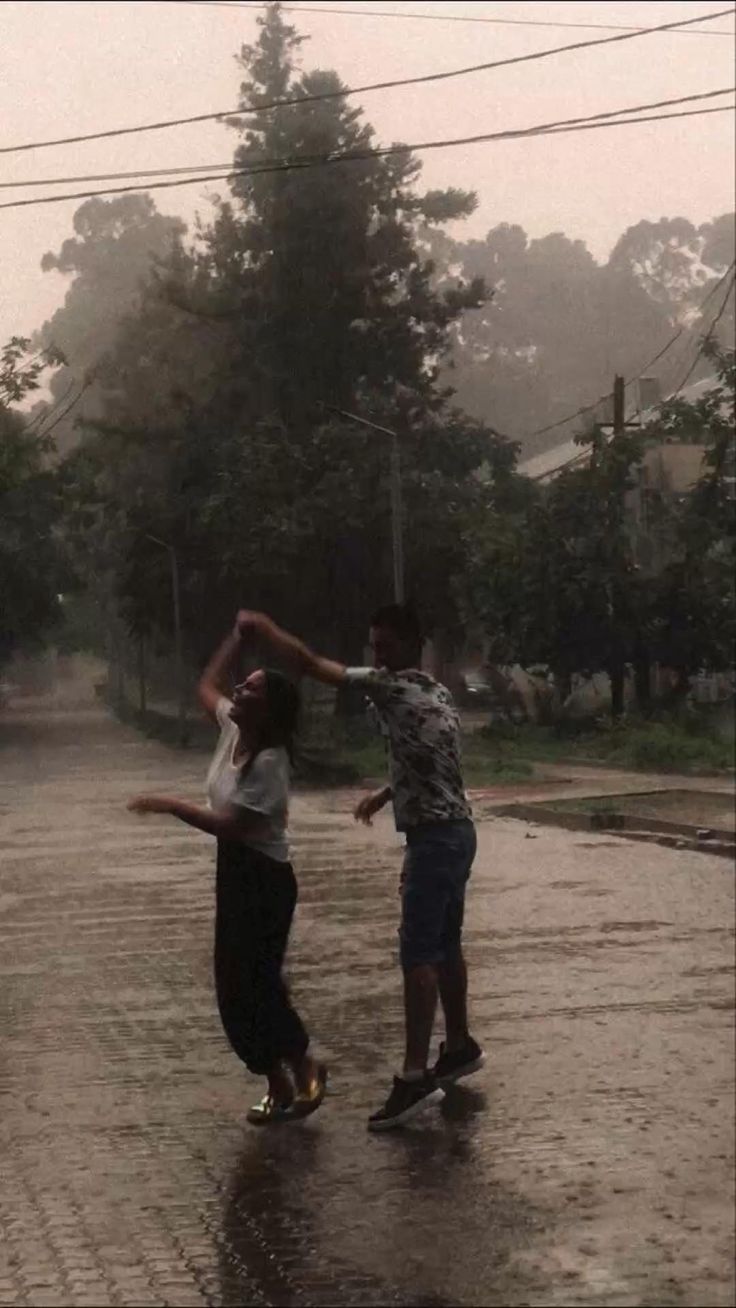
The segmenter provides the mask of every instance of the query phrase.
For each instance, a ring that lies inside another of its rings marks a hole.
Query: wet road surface
[[[242,1070],[221,1034],[211,982],[212,864],[210,841],[167,818],[137,818],[124,811],[126,797],[145,788],[199,796],[206,759],[146,742],[96,709],[46,713],[38,705],[32,713],[10,712],[0,723],[0,1305],[424,1305],[733,1305],[733,871],[726,860],[491,818],[483,821],[467,916],[474,1032],[489,1051],[488,1067],[435,1111],[395,1136],[369,1137],[365,1117],[380,1101],[400,1057],[401,1015],[395,940],[399,846],[386,818],[368,832],[352,826],[348,792],[303,793],[294,803],[293,830],[301,896],[290,959],[295,997],[331,1070],[331,1094],[311,1121],[258,1132],[244,1122],[245,1109],[262,1091]]]

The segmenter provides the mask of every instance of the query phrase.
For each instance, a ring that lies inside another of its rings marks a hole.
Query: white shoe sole
[[[369,1121],[368,1130],[372,1132],[384,1132],[404,1124],[419,1114],[427,1107],[441,1103],[445,1096],[445,1092],[440,1086],[409,1107],[397,1116],[385,1120]]]
[[[438,1076],[437,1079],[440,1085],[452,1084],[479,1071],[484,1066],[486,1059],[486,1054],[482,1052],[476,1059],[469,1063],[464,1065],[456,1071],[442,1076]]]

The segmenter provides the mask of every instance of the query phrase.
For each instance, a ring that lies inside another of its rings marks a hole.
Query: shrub
[[[733,750],[727,744],[706,736],[693,734],[683,727],[661,723],[653,723],[646,726],[622,727],[610,736],[612,747],[606,752],[607,762],[637,769],[670,772],[684,772],[692,770],[721,770],[731,766]]]

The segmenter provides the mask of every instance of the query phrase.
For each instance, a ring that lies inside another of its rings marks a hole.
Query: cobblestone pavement
[[[261,1089],[244,1074],[221,1034],[211,985],[212,865],[210,841],[166,818],[134,818],[123,808],[127,795],[146,788],[198,794],[206,760],[143,741],[96,710],[51,713],[40,707],[0,719],[0,1133],[0,1305],[423,1305],[732,1305],[733,871],[724,860],[490,818],[483,822],[467,917],[475,1031],[489,1049],[488,1068],[435,1113],[395,1136],[370,1137],[364,1126],[399,1058],[401,1027],[395,936],[398,845],[386,819],[367,832],[352,825],[345,791],[299,796],[292,815],[302,895],[290,960],[295,995],[331,1068],[331,1095],[313,1120],[258,1133],[244,1122],[244,1111]]]

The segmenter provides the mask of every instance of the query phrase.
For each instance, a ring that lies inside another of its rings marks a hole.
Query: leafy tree
[[[23,416],[11,406],[39,387],[44,369],[61,361],[57,350],[41,351],[29,356],[30,341],[14,336],[0,353],[0,663],[6,661],[15,650],[36,643],[59,618],[58,596],[64,572],[56,531],[58,505],[53,475],[48,468],[49,441],[28,426]]]
[[[476,207],[475,195],[458,191],[417,193],[415,186],[422,166],[409,152],[275,174],[256,171],[264,159],[309,157],[327,160],[336,154],[363,153],[373,145],[373,131],[359,110],[338,95],[345,87],[334,72],[316,71],[299,75],[295,69],[302,40],[284,20],[279,5],[272,6],[262,21],[260,42],[241,51],[240,62],[246,75],[241,87],[242,107],[284,97],[297,99],[297,104],[235,124],[242,138],[235,154],[235,167],[253,171],[235,179],[233,189],[238,207],[222,206],[221,225],[215,226],[213,255],[221,266],[222,255],[239,246],[242,294],[257,310],[257,333],[248,342],[251,366],[257,362],[270,379],[268,401],[286,423],[303,422],[318,399],[345,404],[361,392],[390,396],[397,381],[419,391],[428,403],[436,402],[437,355],[444,350],[448,326],[465,307],[478,307],[484,297],[481,280],[442,296],[431,289],[431,267],[418,250],[416,238],[419,223],[439,224],[466,216]],[[338,97],[311,103],[308,97],[325,93]]]
[[[458,274],[467,279],[481,275],[494,292],[481,311],[454,327],[452,369],[446,374],[457,388],[458,400],[471,414],[522,441],[524,455],[529,456],[563,441],[580,428],[579,420],[529,438],[526,433],[558,423],[577,406],[609,392],[614,371],[630,377],[673,335],[673,321],[668,307],[653,298],[625,262],[599,266],[582,243],[557,233],[531,241],[521,227],[501,223],[482,240],[450,241],[443,233],[426,238],[427,247],[436,260],[439,287],[450,289]],[[663,363],[662,378],[664,385],[677,369],[667,357]]]
[[[102,415],[100,389],[95,379],[96,369],[113,344],[121,321],[140,301],[143,282],[149,278],[153,261],[167,259],[186,231],[182,220],[159,214],[150,195],[124,195],[107,200],[95,197],[84,202],[75,212],[73,222],[75,235],[64,241],[58,253],[47,252],[40,263],[44,272],[55,271],[72,278],[63,304],[36,335],[36,346],[45,349],[52,343],[64,351],[64,363],[50,381],[51,401],[59,408],[55,418],[55,443],[62,456],[77,442],[76,422]],[[40,405],[37,416],[41,419],[46,407]],[[72,403],[82,392],[81,403]]]
[[[663,218],[656,222],[644,220],[626,230],[612,251],[609,262],[609,268],[629,271],[651,299],[663,305],[673,322],[688,323],[711,285],[720,278],[733,259],[734,241],[734,214],[727,214],[697,227],[684,217]]]
[[[19,402],[28,394],[40,388],[42,375],[48,367],[65,363],[65,358],[61,350],[53,344],[39,350],[33,355],[27,358],[31,343],[27,337],[12,337],[0,353],[0,406],[6,407]]]
[[[652,645],[656,658],[679,673],[679,691],[684,694],[690,676],[702,668],[723,669],[732,666],[736,625],[736,598],[734,594],[734,567],[736,563],[736,522],[735,513],[736,463],[734,450],[736,370],[733,352],[708,339],[703,350],[719,382],[693,403],[680,397],[666,403],[647,434],[654,439],[704,446],[703,470],[695,486],[672,505],[653,504],[657,529],[664,540],[662,571],[656,579],[651,615]]]
[[[573,673],[606,671],[611,679],[613,716],[622,713],[625,670],[639,643],[646,599],[634,562],[627,512],[627,497],[634,484],[633,473],[643,453],[640,436],[626,432],[610,443],[599,429],[584,438],[591,451],[588,466],[565,471],[546,489],[528,489],[526,503],[520,495],[517,511],[494,515],[480,536],[480,549],[475,551],[468,599],[476,612],[484,617],[484,627],[490,638],[492,655],[502,661],[549,665],[565,699]]]
[[[289,107],[238,118],[233,189],[187,248],[174,221],[158,216],[146,196],[136,209],[101,208],[86,216],[53,264],[75,274],[66,306],[80,329],[75,348],[86,360],[86,309],[102,291],[127,312],[111,315],[95,357],[95,405],[83,413],[84,441],[63,470],[69,527],[92,584],[109,596],[135,632],[170,630],[166,556],[147,538],[153,533],[178,550],[190,652],[199,658],[237,599],[268,608],[309,635],[329,638],[347,660],[360,655],[366,610],[391,590],[388,446],[321,403],[354,412],[401,431],[409,590],[436,627],[481,620],[497,657],[548,662],[563,680],[582,668],[610,670],[618,709],[625,661],[644,667],[663,630],[653,620],[651,579],[635,569],[626,506],[641,449],[628,435],[609,446],[599,432],[589,435],[590,467],[567,473],[543,493],[514,474],[515,447],[497,433],[554,422],[577,396],[608,392],[613,370],[630,374],[667,339],[689,303],[681,290],[690,255],[662,256],[647,281],[651,232],[629,236],[606,267],[598,267],[583,244],[557,234],[532,242],[520,228],[500,225],[484,241],[452,242],[442,225],[473,210],[471,193],[418,191],[419,165],[408,153],[268,171],[268,161],[367,153],[374,135],[332,71],[300,71],[302,40],[275,4],[260,19],[260,39],[240,52],[242,109],[279,99],[295,100]],[[704,229],[670,233],[717,273],[728,236],[724,219]],[[117,296],[104,279],[122,258],[128,280]],[[158,255],[154,272],[140,284],[152,249]],[[450,379],[471,415],[453,406]]]
[[[707,340],[703,349],[720,382],[693,403],[679,397],[663,405],[657,420],[642,431],[628,429],[609,440],[599,429],[580,440],[591,449],[587,465],[562,472],[548,488],[526,483],[526,493],[491,497],[470,522],[467,549],[469,565],[461,587],[461,602],[468,621],[474,614],[487,637],[490,656],[500,662],[543,663],[551,667],[564,695],[573,673],[606,671],[611,678],[613,716],[622,712],[625,667],[633,665],[639,708],[649,708],[651,664],[656,661],[679,672],[679,693],[686,692],[691,674],[704,667],[722,669],[730,666],[736,634],[734,496],[734,354]],[[648,446],[665,442],[695,444],[704,448],[703,473],[692,489],[678,498],[658,491],[646,493],[652,563],[641,567],[631,492],[640,488],[638,471]]]
[[[241,51],[243,107],[285,96],[297,104],[238,122],[237,169],[252,171],[235,179],[232,200],[220,202],[212,225],[200,227],[195,247],[175,250],[121,330],[98,374],[103,408],[85,438],[87,489],[105,523],[120,522],[132,541],[151,531],[174,544],[180,555],[192,652],[200,654],[238,597],[267,606],[308,633],[329,632],[345,658],[361,654],[366,608],[390,590],[388,451],[383,440],[320,408],[323,401],[402,428],[410,590],[450,628],[456,616],[449,598],[449,577],[460,564],[457,523],[480,485],[473,475],[491,449],[491,433],[453,409],[437,377],[452,323],[485,298],[479,279],[438,292],[417,240],[419,229],[470,213],[475,197],[461,192],[416,192],[419,165],[408,153],[283,172],[257,171],[262,160],[365,152],[373,131],[342,97],[313,103],[308,96],[342,88],[334,72],[298,72],[299,38],[274,4],[262,20],[258,43]],[[114,568],[124,604],[145,609],[153,621],[166,625],[166,605],[133,548]]]

